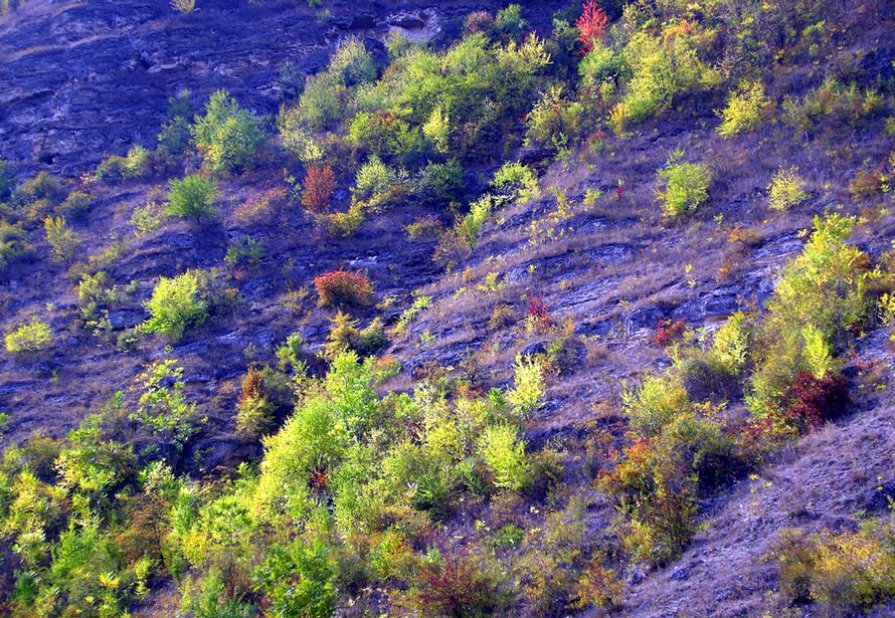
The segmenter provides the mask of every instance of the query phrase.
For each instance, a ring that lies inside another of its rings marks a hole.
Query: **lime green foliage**
[[[749,359],[749,351],[752,338],[752,333],[745,314],[741,312],[737,312],[729,317],[727,321],[716,331],[712,342],[711,353],[728,372],[734,375],[740,375],[746,366]]]
[[[524,164],[516,162],[507,162],[500,169],[496,171],[490,185],[495,191],[511,200],[516,199],[524,201],[537,197],[539,190],[539,185],[537,175],[531,168]]]
[[[97,166],[96,173],[97,179],[110,183],[114,183],[123,180],[137,179],[148,175],[150,171],[150,154],[148,150],[138,144],[130,148],[125,157],[114,155],[106,158]]]
[[[197,117],[192,127],[192,133],[195,144],[203,160],[204,166],[211,171],[239,171],[251,166],[257,149],[266,137],[263,121],[244,109],[223,89],[213,93],[206,106],[204,116]]]
[[[580,102],[565,99],[562,86],[554,86],[548,88],[541,96],[527,116],[526,121],[526,145],[549,148],[559,151],[566,149],[569,143],[581,134],[586,116],[584,107]]]
[[[675,417],[689,410],[690,404],[689,397],[679,376],[675,374],[645,376],[637,390],[627,390],[622,393],[622,402],[632,428],[639,436],[647,438],[654,436]]]
[[[217,185],[211,180],[197,174],[193,174],[179,180],[171,180],[168,202],[165,208],[166,214],[182,218],[193,218],[199,223],[203,217],[208,216],[214,213],[214,203],[218,190]]]
[[[167,216],[167,206],[161,199],[151,195],[144,206],[135,208],[131,215],[130,222],[134,229],[134,234],[138,237],[143,237],[148,235],[157,229],[164,223]]]
[[[801,603],[810,600],[817,601],[825,613],[832,615],[860,615],[878,605],[895,598],[895,526],[890,515],[862,523],[859,530],[836,533],[825,531],[809,536],[794,530],[785,531],[773,555],[780,567],[781,590],[792,602]]]
[[[516,428],[509,425],[488,427],[478,442],[481,455],[494,478],[495,487],[517,491],[524,489],[530,481],[529,465],[526,458],[524,445],[519,439]]]
[[[190,145],[192,138],[190,121],[193,115],[193,110],[190,98],[190,90],[184,89],[175,97],[169,97],[168,102],[167,118],[158,137],[158,145],[159,151],[172,155],[180,155],[186,152]]]
[[[51,253],[54,261],[58,263],[66,263],[71,260],[80,243],[72,230],[68,227],[64,218],[60,217],[47,217],[44,221],[44,226],[46,239],[51,249]]]
[[[772,109],[772,102],[766,97],[764,85],[760,82],[755,81],[744,84],[729,96],[728,101],[724,109],[719,112],[722,122],[717,131],[722,137],[729,138],[743,132],[750,131],[757,127],[764,117]]]
[[[428,296],[418,296],[409,308],[402,312],[394,328],[395,333],[401,333],[405,332],[414,319],[423,311],[431,305],[432,301],[432,297]]]
[[[517,4],[511,4],[499,11],[496,16],[494,22],[494,29],[499,33],[511,37],[517,37],[523,32],[527,25],[526,20],[521,17],[522,11],[522,7]]]
[[[514,367],[514,387],[507,395],[507,401],[512,404],[522,420],[526,419],[530,413],[536,410],[543,404],[546,391],[542,362],[538,359],[530,356],[525,357],[518,355]]]
[[[708,200],[708,190],[712,180],[712,172],[708,167],[702,164],[685,162],[681,160],[684,152],[676,149],[669,157],[664,168],[658,171],[659,176],[665,181],[664,187],[657,190],[658,197],[663,203],[663,209],[667,217],[675,219],[681,219],[693,214],[698,208]]]
[[[102,427],[103,417],[95,413],[85,418],[78,429],[72,430],[67,437],[68,445],[61,452],[55,464],[56,469],[60,476],[59,485],[67,490],[74,489],[95,499],[108,494],[136,472],[136,459],[131,448],[109,439],[103,435]]]
[[[800,99],[785,97],[782,106],[782,118],[788,125],[797,130],[806,132],[814,129],[826,120],[855,126],[864,119],[875,116],[883,110],[883,98],[874,88],[867,88],[862,92],[854,81],[847,85],[830,76],[818,87],[810,91]]]
[[[187,328],[201,325],[207,319],[209,306],[207,277],[202,271],[189,270],[173,278],[161,277],[146,305],[151,316],[139,327],[145,332],[161,334],[175,341],[180,339]]]
[[[191,437],[199,431],[195,404],[188,401],[184,395],[183,368],[173,359],[168,358],[154,362],[137,377],[132,389],[138,392],[138,399],[135,411],[131,414],[131,418],[139,422],[155,434],[162,444],[172,448],[179,455]]]
[[[296,107],[286,111],[281,118],[281,128],[286,146],[294,148],[299,147],[308,133],[324,129],[343,116],[349,95],[360,85],[368,83],[376,78],[376,68],[371,56],[360,39],[350,38],[344,41],[332,58],[326,71],[308,78],[304,90]]]
[[[775,172],[768,187],[769,201],[769,207],[775,210],[786,210],[803,202],[809,197],[807,193],[804,189],[805,183],[798,175],[797,170],[793,168],[788,170],[782,169]]]
[[[4,338],[5,347],[8,353],[13,354],[38,351],[46,348],[52,343],[52,332],[49,325],[38,318],[34,317],[30,322],[20,324],[20,325],[5,333]]]
[[[799,257],[787,267],[777,285],[772,299],[767,303],[768,315],[758,335],[761,350],[751,382],[752,394],[747,400],[754,414],[767,415],[779,404],[799,373],[806,371],[823,375],[830,367],[830,355],[848,339],[848,334],[873,312],[874,301],[867,291],[882,275],[879,270],[869,270],[867,254],[847,243],[856,219],[832,213],[825,218],[815,217],[814,231]]]
[[[624,62],[632,77],[627,81],[621,100],[613,110],[613,122],[617,129],[630,122],[639,122],[668,108],[680,98],[714,88],[721,83],[721,74],[701,60],[697,52],[701,42],[700,34],[670,23],[661,36],[654,36],[645,31],[639,31],[633,34],[622,51]]]
[[[441,55],[410,46],[398,56],[378,81],[358,80],[360,85],[348,84],[333,67],[310,79],[299,105],[281,114],[281,129],[285,144],[300,153],[314,152],[319,157],[324,149],[344,138],[351,144],[381,155],[398,155],[408,158],[433,152],[451,152],[462,158],[472,153],[479,140],[510,134],[499,130],[524,112],[534,95],[538,75],[550,61],[542,42],[532,38],[520,43],[511,41],[503,45],[492,44],[483,34],[466,36]],[[345,108],[353,111],[339,127]]]
[[[582,87],[594,89],[598,88],[604,84],[614,84],[621,76],[626,67],[621,55],[600,41],[593,41],[593,48],[581,61],[578,66],[578,70]]]

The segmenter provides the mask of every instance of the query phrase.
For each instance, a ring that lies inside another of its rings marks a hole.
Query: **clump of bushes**
[[[4,341],[7,352],[11,354],[16,354],[39,351],[48,347],[52,341],[52,331],[47,323],[36,317],[30,321],[23,323],[5,333]]]
[[[768,187],[769,207],[775,210],[786,210],[803,202],[808,198],[808,193],[804,190],[805,184],[804,180],[799,176],[795,168],[786,170],[784,169],[776,170]]]
[[[673,219],[681,219],[693,214],[696,210],[708,200],[709,195],[708,191],[712,181],[713,175],[710,169],[703,164],[682,161],[683,151],[677,149],[667,159],[665,167],[658,171],[659,176],[664,180],[664,186],[657,189],[658,199],[662,201],[665,215]]]
[[[869,257],[859,249],[848,244],[856,219],[834,213],[825,218],[815,217],[814,231],[800,255],[785,270],[775,289],[774,295],[767,303],[768,315],[756,335],[758,352],[750,382],[751,390],[746,399],[752,412],[760,417],[776,418],[785,423],[784,413],[790,390],[801,373],[808,372],[818,380],[838,371],[834,355],[847,340],[851,331],[861,325],[874,311],[875,300],[871,292],[884,275],[879,270],[869,268]]]
[[[360,272],[352,272],[341,270],[336,270],[317,276],[314,280],[314,285],[318,293],[320,306],[331,307],[366,307],[372,302],[373,288],[368,278]]]
[[[172,180],[165,210],[166,214],[177,217],[195,219],[198,224],[203,217],[209,216],[214,213],[214,203],[217,196],[218,188],[216,183],[209,179],[197,174],[193,174],[179,180]]]
[[[30,247],[27,241],[27,237],[23,229],[19,226],[0,221],[0,273],[4,273],[14,264],[24,259],[30,252]]]
[[[722,120],[717,132],[723,137],[729,138],[743,132],[750,131],[757,127],[765,116],[771,109],[773,103],[766,97],[764,85],[756,80],[744,84],[736,91],[731,94],[725,107],[719,114]]]
[[[151,316],[139,327],[144,332],[160,334],[176,341],[182,337],[187,328],[201,325],[208,318],[209,306],[209,289],[207,276],[203,272],[196,270],[189,270],[173,278],[161,277],[145,307]]]
[[[224,90],[220,90],[211,95],[206,107],[204,116],[197,117],[191,130],[194,142],[203,160],[205,167],[212,171],[240,171],[250,166],[253,162],[257,149],[267,136],[262,120],[239,106],[238,102]]]
[[[834,615],[856,615],[895,598],[895,528],[890,516],[865,522],[858,531],[835,534],[827,531],[808,536],[793,530],[783,534],[774,554],[780,569],[781,591],[791,602],[802,604],[809,601],[817,601],[825,612]]]
[[[114,183],[124,180],[131,180],[145,177],[150,173],[151,169],[150,161],[151,155],[149,151],[140,145],[135,145],[129,149],[126,156],[113,155],[103,160],[96,169],[96,179],[110,183]]]

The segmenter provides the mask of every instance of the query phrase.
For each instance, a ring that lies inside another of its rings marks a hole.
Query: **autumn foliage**
[[[326,306],[344,307],[349,306],[366,306],[370,304],[373,293],[372,285],[367,277],[359,272],[350,272],[342,270],[337,270],[320,275],[314,279],[314,284],[319,296],[319,305]]]
[[[324,213],[329,209],[331,197],[336,187],[335,175],[331,166],[312,166],[308,168],[304,183],[301,202],[309,211],[320,214]]]
[[[576,21],[576,25],[580,32],[579,39],[585,52],[588,53],[593,50],[595,41],[601,40],[606,26],[608,22],[608,17],[604,10],[598,6],[595,0],[587,0],[583,5],[583,15]]]

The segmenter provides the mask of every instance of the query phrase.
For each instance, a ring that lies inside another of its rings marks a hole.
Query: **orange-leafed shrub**
[[[306,208],[312,212],[320,214],[327,212],[330,205],[330,199],[336,187],[335,175],[331,166],[312,166],[308,168],[303,187],[301,202]]]
[[[601,41],[606,26],[608,22],[608,18],[604,10],[598,6],[595,0],[587,0],[583,5],[583,13],[575,23],[580,32],[579,39],[586,54],[592,51],[595,45],[595,41]]]
[[[359,272],[350,272],[342,270],[337,270],[320,275],[314,279],[314,284],[319,296],[319,305],[337,307],[353,306],[360,307],[369,305],[372,299],[373,291],[372,284],[366,276]]]

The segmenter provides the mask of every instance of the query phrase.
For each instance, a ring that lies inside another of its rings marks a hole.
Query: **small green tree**
[[[146,306],[151,316],[140,326],[141,331],[162,334],[174,340],[180,339],[187,327],[201,325],[208,318],[207,279],[203,272],[195,270],[189,270],[173,278],[161,277]]]
[[[197,148],[207,169],[214,171],[231,171],[243,169],[250,165],[259,145],[265,140],[266,134],[262,120],[239,106],[238,102],[224,90],[219,90],[212,95],[206,107],[205,116],[197,117],[192,128],[192,134]]]
[[[193,174],[182,179],[171,181],[166,213],[181,218],[194,218],[198,224],[203,216],[214,214],[214,209],[213,205],[216,198],[218,189],[216,183],[199,175]]]
[[[53,260],[59,263],[64,263],[70,260],[78,246],[79,242],[75,235],[68,227],[63,217],[47,217],[44,221],[44,225],[47,242],[50,244]]]
[[[176,453],[180,453],[190,437],[199,430],[195,416],[196,405],[187,401],[184,392],[183,370],[174,359],[163,359],[152,364],[138,376],[133,389],[140,392],[135,413],[131,413],[131,418],[141,423],[161,438],[164,443],[173,447]]]

